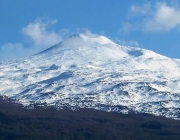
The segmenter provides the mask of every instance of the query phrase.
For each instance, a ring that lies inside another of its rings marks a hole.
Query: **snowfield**
[[[127,113],[132,110],[135,111],[148,113],[156,115],[162,115],[171,118],[180,119],[180,60],[169,58],[148,50],[118,45],[104,36],[95,37],[93,38],[80,34],[76,34],[40,53],[30,57],[0,63],[0,95],[15,99],[16,99],[25,106],[33,107],[34,104],[45,104],[49,106],[53,106],[60,109],[67,107],[74,110],[81,108],[93,108],[101,110]]]

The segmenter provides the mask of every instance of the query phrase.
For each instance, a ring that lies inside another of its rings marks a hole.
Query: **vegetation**
[[[164,118],[166,117],[157,117],[152,115],[146,114],[124,114],[109,112],[99,111],[91,109],[81,109],[78,111],[62,110],[58,111],[52,108],[46,109],[39,108],[37,109],[25,109],[20,105],[12,102],[6,101],[1,100],[0,105],[0,140],[41,140],[39,139],[48,140],[172,140],[172,139],[176,140],[180,139],[180,121]]]

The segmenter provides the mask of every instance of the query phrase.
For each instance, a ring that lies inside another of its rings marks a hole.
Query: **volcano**
[[[146,113],[164,116],[175,119],[180,119],[180,59],[172,59],[161,55],[149,50],[119,45],[104,36],[89,37],[82,34],[76,34],[55,45],[35,55],[28,57],[0,63],[0,96],[7,97],[13,99],[29,108],[35,108],[35,106],[52,106],[58,109],[68,108],[73,110],[77,110],[81,108],[91,108],[110,112],[110,111],[126,113],[133,111],[139,113]]]

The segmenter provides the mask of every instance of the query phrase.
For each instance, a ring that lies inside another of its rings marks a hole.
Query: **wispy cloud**
[[[43,20],[39,18],[33,22],[29,23],[27,26],[22,28],[21,32],[24,36],[27,39],[24,41],[20,40],[20,42],[12,43],[7,43],[1,46],[0,47],[0,60],[10,60],[10,59],[22,57],[32,55],[36,53],[38,53],[38,51],[42,51],[42,50],[55,44],[61,41],[63,37],[62,37],[63,30],[65,30],[66,29],[61,30],[58,32],[56,32],[52,30],[50,30],[50,28],[53,24],[57,23],[57,20],[49,20],[43,21]],[[64,33],[63,35],[68,34],[68,28]]]
[[[131,40],[129,41],[122,40],[118,38],[116,38],[115,41],[117,43],[124,46],[137,47],[141,47],[143,46],[136,41]]]
[[[62,37],[56,32],[54,31],[50,31],[49,32],[48,27],[56,23],[58,21],[56,20],[49,20],[45,22],[42,21],[42,19],[38,19],[34,22],[30,23],[25,27],[22,29],[22,33],[27,37],[28,37],[28,39],[33,42],[35,46],[50,46],[55,44],[62,40]]]
[[[148,13],[152,10],[151,9],[152,6],[150,2],[146,2],[148,3],[144,3],[143,5],[131,5],[131,8],[130,6],[128,16],[132,17],[133,16],[146,15],[151,13]]]
[[[169,2],[157,2],[153,5],[149,2],[142,5],[133,5],[129,8],[128,17],[128,21],[123,24],[122,25],[121,29],[124,30],[124,29],[129,30],[140,29],[146,31],[169,31],[175,28],[179,28],[180,26],[180,7],[177,1],[173,0],[172,0],[168,3]]]

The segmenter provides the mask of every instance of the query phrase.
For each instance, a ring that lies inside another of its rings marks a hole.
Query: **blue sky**
[[[54,1],[46,0],[0,0],[0,61],[8,60],[31,55],[39,52],[59,42],[70,35],[77,33],[104,35],[121,45],[126,45],[134,47],[138,47],[148,49],[172,58],[180,58],[180,2],[177,0],[143,0],[139,1],[129,0],[115,0],[111,1],[107,0],[52,0]]]

